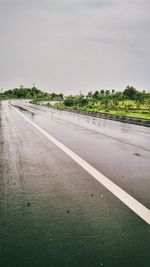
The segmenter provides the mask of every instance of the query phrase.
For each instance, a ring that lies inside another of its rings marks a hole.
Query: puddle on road
[[[132,154],[139,157],[141,156],[141,154],[137,153]]]

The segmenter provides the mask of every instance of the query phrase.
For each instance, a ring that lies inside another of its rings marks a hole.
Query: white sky
[[[150,63],[150,0],[0,0],[0,87],[5,89],[17,87],[21,84],[27,87],[31,87],[35,83],[37,87],[49,91],[62,92],[66,94],[73,93],[78,93],[81,89],[83,93],[92,90],[110,89],[123,90],[128,84],[134,86],[138,89],[150,90],[150,73],[149,69]]]

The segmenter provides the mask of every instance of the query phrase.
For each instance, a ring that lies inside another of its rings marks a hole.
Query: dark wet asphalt
[[[97,267],[101,266],[112,267],[127,267],[150,266],[150,226],[128,208],[77,164],[26,121],[5,101],[0,103],[0,267],[62,267],[83,266]],[[150,207],[150,129],[145,127],[126,124],[89,117],[32,105],[25,101],[10,101],[20,107],[20,111],[84,159],[148,208]]]

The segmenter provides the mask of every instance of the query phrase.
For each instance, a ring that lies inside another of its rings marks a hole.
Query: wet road
[[[33,105],[24,101],[11,101],[15,108],[6,101],[0,102],[0,267],[57,267],[84,266],[97,267],[101,266],[112,267],[135,267],[142,266],[146,267],[150,265],[150,225],[128,207],[104,186],[99,182],[68,155],[30,123],[22,117],[20,113],[71,150],[148,209],[150,208],[150,128],[100,119],[47,108]]]

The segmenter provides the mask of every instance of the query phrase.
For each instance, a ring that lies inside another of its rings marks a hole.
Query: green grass
[[[129,117],[141,119],[146,119],[150,120],[150,113],[146,113],[132,112],[121,111],[117,111],[113,110],[115,111],[109,111],[107,114],[115,115],[120,116]]]

